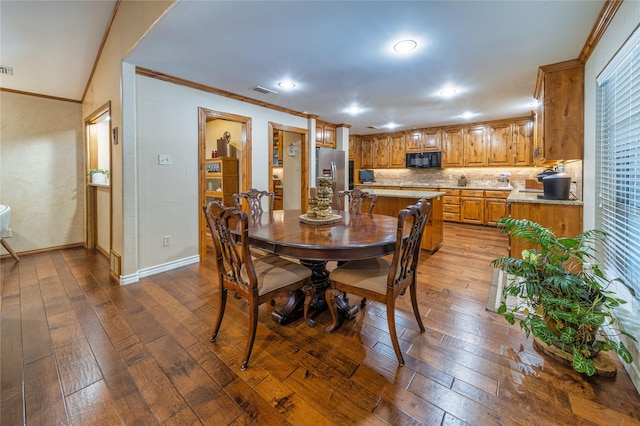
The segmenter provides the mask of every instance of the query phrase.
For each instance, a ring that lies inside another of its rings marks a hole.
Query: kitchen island
[[[421,245],[422,249],[434,252],[440,247],[443,241],[443,198],[444,192],[421,190],[381,189],[360,187],[363,191],[368,192],[377,196],[377,201],[374,210],[376,213],[396,217],[398,216],[399,211],[409,205],[414,204],[421,198],[425,198],[431,203],[431,207],[427,221]]]

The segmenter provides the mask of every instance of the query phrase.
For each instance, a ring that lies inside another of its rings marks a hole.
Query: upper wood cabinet
[[[406,163],[405,133],[391,134],[388,139],[389,147],[389,167],[396,168],[404,168]]]
[[[360,168],[367,169],[373,168],[373,160],[374,140],[374,136],[363,136],[361,140],[360,147]]]
[[[533,133],[533,129],[534,123],[532,119],[523,119],[512,124],[512,137],[511,148],[512,166],[528,166],[532,165]]]
[[[488,126],[488,136],[487,153],[488,165],[493,166],[508,166],[512,164],[511,153],[513,139],[512,138],[512,123],[501,123]]]
[[[442,167],[459,167],[464,166],[464,155],[463,144],[462,129],[457,128],[442,129]]]
[[[535,147],[533,154],[534,162],[539,163],[554,161],[583,159],[584,115],[584,65],[578,59],[539,67],[537,83],[534,96],[538,101],[537,123]]]
[[[534,118],[521,117],[459,126],[450,126],[442,128],[429,128],[393,133],[350,137],[350,158],[359,158],[361,162],[359,168],[406,168],[406,153],[417,152],[442,151],[441,167],[475,167],[490,166],[495,167],[518,166],[528,166],[532,164],[532,148],[535,127]],[[354,143],[352,138],[358,138]],[[353,144],[359,147],[354,149]]]
[[[316,147],[336,148],[336,126],[326,122],[316,121]]]
[[[484,125],[478,125],[463,129],[463,146],[464,166],[483,166],[487,164],[487,135],[486,137],[487,130]]]
[[[360,138],[357,136],[350,136],[349,139],[349,160],[353,160],[355,161],[358,157],[359,159]]]
[[[378,135],[374,138],[373,149],[373,168],[385,168],[390,167],[389,150],[389,139],[387,135]]]
[[[487,166],[528,166],[532,164],[531,149],[532,151],[532,139],[533,120],[524,118],[513,122],[492,123],[488,125]]]
[[[426,129],[422,129],[406,132],[405,138],[406,140],[406,152],[416,152],[439,151],[441,150],[441,130],[436,128],[428,128]]]

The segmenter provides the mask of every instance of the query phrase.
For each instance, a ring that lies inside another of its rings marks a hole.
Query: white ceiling
[[[293,110],[317,115],[324,121],[351,124],[351,133],[366,134],[381,132],[367,126],[381,127],[392,120],[401,129],[523,116],[530,112],[538,66],[577,58],[603,6],[603,1],[183,1],[176,2],[171,9],[146,35],[125,60],[139,66]],[[2,76],[1,87],[73,99],[81,98],[103,34],[116,1],[0,1],[1,30],[0,65],[14,67],[14,77]],[[420,42],[414,55],[401,57],[390,54],[390,42],[407,36]],[[459,88],[457,97],[442,100],[437,93],[448,84]],[[297,82],[296,90],[284,91],[276,83],[286,77]],[[352,117],[344,110],[355,103],[365,111]],[[266,95],[250,90],[257,85],[280,92]],[[477,114],[470,119],[460,118],[466,110]]]

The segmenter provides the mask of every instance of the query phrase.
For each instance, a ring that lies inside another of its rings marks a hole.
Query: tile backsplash
[[[456,186],[459,178],[463,176],[467,179],[467,186],[477,187],[498,188],[501,184],[499,177],[502,172],[511,172],[511,185],[516,189],[525,188],[525,179],[536,179],[537,175],[547,167],[480,167],[478,168],[460,168],[426,169],[374,169],[376,184],[385,185],[403,185]],[[578,200],[582,200],[582,161],[565,162],[565,170],[572,178],[571,190]]]

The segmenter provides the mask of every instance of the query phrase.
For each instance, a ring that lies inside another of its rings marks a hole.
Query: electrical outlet
[[[171,245],[171,235],[165,235],[163,238],[163,246],[167,246]]]
[[[172,160],[170,155],[166,154],[158,154],[158,164],[161,165],[168,165],[172,164]]]
[[[12,236],[12,228],[8,228],[2,237],[3,238],[11,238]]]

